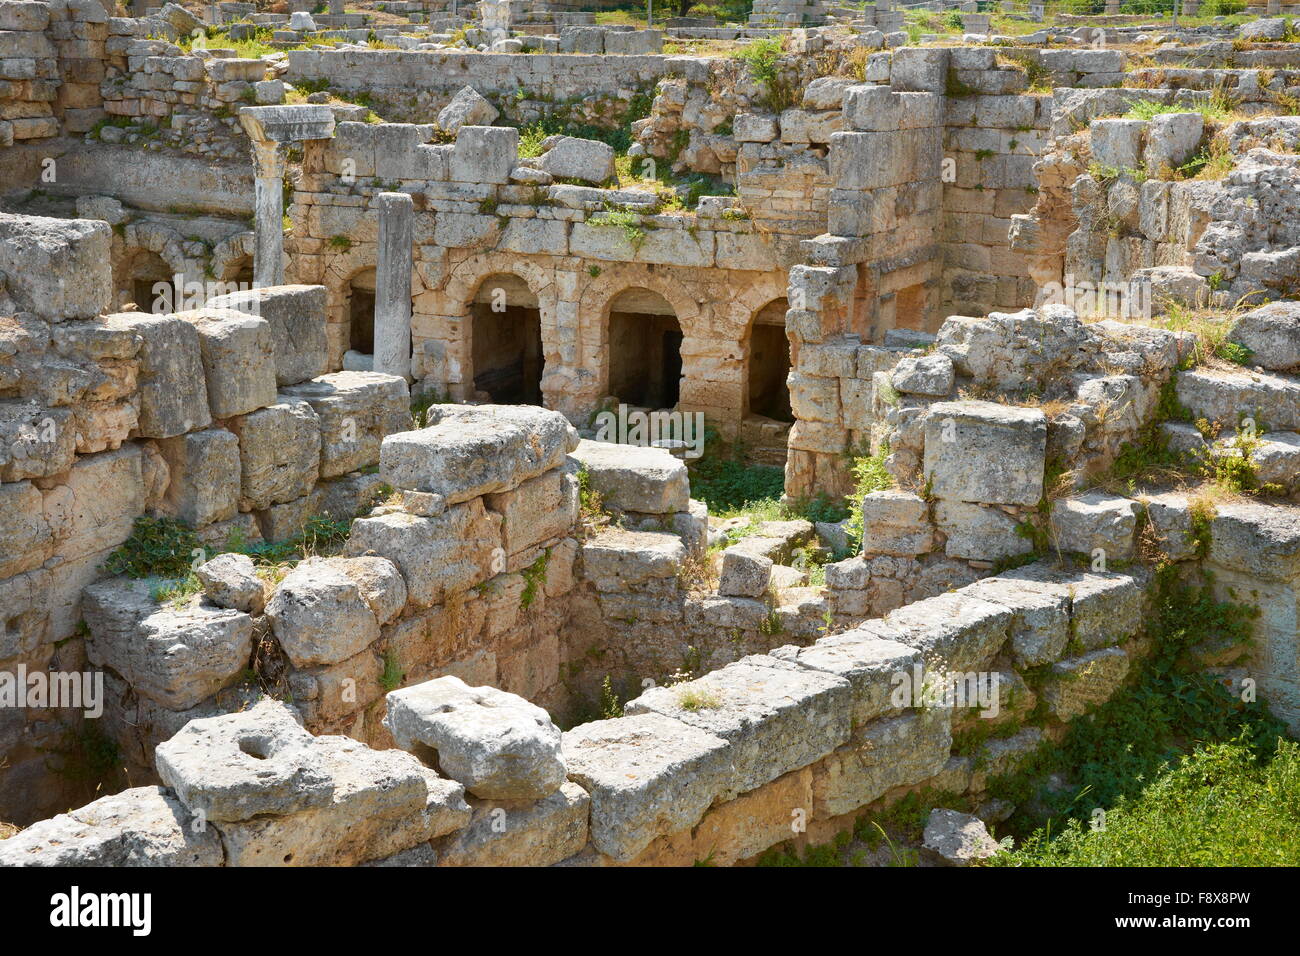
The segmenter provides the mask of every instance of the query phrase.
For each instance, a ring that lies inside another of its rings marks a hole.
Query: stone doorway
[[[541,333],[541,317],[536,297],[524,281],[514,275],[498,275],[484,279],[471,307],[471,354],[474,388],[479,397],[497,404],[542,405],[541,381],[543,369],[543,353]]]
[[[628,406],[656,409],[674,408],[679,401],[682,370],[681,347],[684,337],[674,310],[662,296],[644,289],[632,289],[619,294],[611,303],[608,323],[609,393]]]

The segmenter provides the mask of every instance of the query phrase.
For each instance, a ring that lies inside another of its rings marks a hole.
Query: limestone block
[[[325,374],[328,370],[328,344],[326,330],[326,291],[324,286],[293,284],[238,291],[209,300],[208,307],[234,310],[261,317],[271,325],[277,386],[295,385]]]
[[[690,490],[686,465],[665,449],[620,444],[582,439],[570,455],[585,468],[591,488],[600,495],[604,506],[611,509],[649,514],[668,514],[687,510]]]
[[[451,505],[489,493],[504,492],[563,464],[565,454],[572,448],[576,434],[566,419],[557,412],[528,406],[433,406],[429,418],[438,418],[428,428],[391,435],[383,443],[380,459],[382,477],[395,488],[441,494]]]
[[[449,179],[454,182],[508,184],[511,170],[517,165],[518,143],[518,130],[506,127],[472,126],[465,125],[457,131],[455,147],[449,161]]]
[[[881,554],[901,556],[914,556],[929,552],[933,546],[933,527],[930,522],[928,505],[923,499],[912,493],[894,490],[885,490],[864,495],[862,503],[863,521],[862,552],[866,554]]]
[[[718,588],[718,594],[728,596],[761,598],[767,595],[770,584],[773,563],[771,559],[763,555],[755,554],[736,547],[731,547],[722,551],[722,565]]]
[[[1200,143],[1204,127],[1204,118],[1200,112],[1168,113],[1153,117],[1148,128],[1143,158],[1148,171],[1153,174],[1166,166],[1174,170],[1190,161]]]
[[[654,713],[581,724],[563,736],[563,750],[570,778],[581,784],[591,796],[591,840],[597,850],[621,862],[632,859],[658,836],[677,832],[698,822],[728,783],[730,772],[729,747],[724,740],[702,730]]]
[[[106,222],[95,220],[61,219],[0,213],[0,273],[5,276],[5,290],[18,311],[31,312],[48,321],[94,318],[108,309],[112,291],[111,260],[110,249],[113,233]]]
[[[252,560],[246,555],[235,553],[226,553],[217,556],[196,568],[195,572],[203,586],[205,597],[216,606],[260,615],[265,605],[264,581],[256,575]]]
[[[1000,851],[999,845],[988,832],[984,822],[975,816],[948,809],[935,808],[931,811],[924,830],[922,846],[936,856],[944,865],[957,866],[967,866],[995,855]]]
[[[890,84],[895,91],[945,93],[947,86],[947,74],[949,63],[949,51],[943,48],[925,47],[904,47],[894,51],[891,67]]]
[[[788,772],[819,760],[848,739],[851,719],[851,693],[848,681],[827,673],[808,670],[789,662],[759,655],[747,657],[696,680],[670,687],[655,687],[626,705],[625,714],[659,713],[726,739],[732,748],[733,774],[723,799],[755,788]]]
[[[935,505],[935,524],[946,537],[945,552],[949,557],[992,562],[1032,552],[1033,541],[1018,532],[1019,521],[998,508],[942,499]]]
[[[687,553],[682,541],[676,534],[653,532],[630,532],[614,527],[607,527],[594,536],[583,541],[582,548],[583,573],[594,585],[598,591],[612,593],[624,592],[652,581],[675,578]]]
[[[1026,574],[1019,574],[1016,570],[999,576],[978,581],[961,589],[959,593],[1012,609],[1013,617],[1010,627],[1011,641],[1009,646],[1014,660],[1020,667],[1033,667],[1053,662],[1061,656],[1071,637],[1071,604],[1068,586],[1053,582],[1035,580]]]
[[[1250,364],[1280,372],[1300,372],[1300,304],[1288,301],[1270,303],[1243,315],[1234,322],[1228,334],[1229,340],[1251,350]]]
[[[542,152],[539,157],[526,161],[525,165],[536,166],[557,179],[576,179],[595,185],[603,184],[615,175],[613,147],[598,141],[557,135],[548,137],[541,144]]]
[[[840,108],[846,92],[850,88],[857,85],[857,81],[848,77],[827,76],[814,79],[804,90],[802,104],[805,109],[816,110],[834,110]]]
[[[206,308],[198,311],[177,313],[177,317],[194,324],[198,331],[210,410],[214,419],[223,419],[247,413],[276,402],[276,376],[271,328],[265,320],[241,312]]]
[[[298,667],[334,663],[351,658],[379,639],[380,625],[357,585],[332,559],[309,558],[298,564],[282,581],[265,607],[276,637],[289,659]]]
[[[207,429],[157,441],[157,447],[169,469],[170,482],[159,510],[183,520],[195,528],[231,518],[237,513],[240,488],[240,467],[239,442],[235,435],[222,429]]]
[[[376,464],[380,458],[380,446],[384,437],[410,428],[409,391],[406,381],[400,377],[372,372],[345,372],[325,374],[306,382],[282,389],[281,399],[300,399],[309,403],[319,417],[321,433],[321,478],[332,478]]]
[[[740,113],[734,117],[733,128],[733,135],[737,142],[746,142],[769,143],[778,138],[777,122],[775,117],[760,114]]]
[[[1126,651],[1116,647],[1098,650],[1082,656],[1061,661],[1052,666],[1051,678],[1043,689],[1043,696],[1051,713],[1061,721],[1069,721],[1085,713],[1093,707],[1109,699],[1118,690],[1131,665]]]
[[[590,800],[586,791],[575,783],[566,782],[552,794],[535,802],[513,801],[471,801],[473,816],[466,827],[439,840],[436,846],[437,866],[550,866],[579,853],[587,843]]]
[[[390,559],[400,571],[407,585],[409,601],[421,607],[428,607],[441,603],[447,595],[463,592],[493,576],[504,562],[501,546],[500,516],[485,510],[481,501],[476,500],[450,508],[438,516],[424,517],[397,512],[356,519],[345,549],[349,556],[372,554]]]
[[[77,451],[77,434],[72,411],[65,408],[49,408],[33,402],[0,401],[0,481],[11,482],[29,478],[51,477],[66,471],[74,462]]]
[[[500,114],[498,110],[472,87],[467,85],[461,88],[447,105],[438,114],[438,125],[443,131],[453,134],[463,126],[490,126]]]
[[[907,357],[900,360],[892,375],[892,383],[895,389],[902,393],[941,397],[949,395],[953,388],[955,376],[951,359],[942,353],[936,353],[918,358]]]
[[[854,811],[897,787],[920,783],[944,770],[952,748],[951,709],[932,708],[924,711],[876,720],[858,731],[852,739],[814,767],[813,787],[814,811],[817,817],[830,817]]]
[[[150,582],[114,579],[85,588],[82,604],[89,635],[86,640],[86,656],[94,665],[110,667],[125,679],[135,692],[174,710],[190,708],[232,682],[246,668],[253,645],[253,619],[244,613],[192,603],[180,608],[156,605],[150,595]]]
[[[787,646],[773,650],[770,656],[792,661],[803,667],[836,675],[850,682],[852,698],[852,726],[860,727],[879,717],[897,712],[890,698],[898,684],[898,675],[905,675],[909,681],[923,674],[923,660],[919,650],[887,637],[893,631],[877,622],[867,622],[857,628],[822,639],[810,647]]]
[[[569,534],[576,523],[578,511],[578,492],[576,476],[559,468],[525,481],[512,491],[486,495],[486,507],[502,516],[502,543],[507,555],[513,555],[540,543]]]
[[[294,814],[251,819],[243,822],[218,824],[229,866],[350,866],[388,857],[465,826],[471,818],[461,785],[441,778],[410,755],[394,750],[377,751],[347,737],[326,736],[314,739],[311,750],[332,784],[330,802]]]
[[[1123,171],[1136,169],[1139,164],[1141,137],[1148,125],[1147,121],[1134,119],[1097,119],[1090,122],[1091,146],[1093,159],[1101,165]]]
[[[269,697],[247,710],[189,721],[179,732],[156,748],[155,759],[160,776],[189,810],[212,822],[248,820],[265,813],[280,816],[329,804],[335,785],[314,747],[315,738],[302,727],[297,713],[288,705]]]
[[[933,495],[942,499],[982,503],[1036,505],[1042,496],[1047,430],[1045,417],[1040,409],[1015,407],[980,401],[939,402],[931,406],[924,423],[925,445],[923,469]]]
[[[222,846],[214,828],[194,828],[192,817],[181,803],[163,787],[139,787],[101,798],[75,810],[39,822],[0,842],[0,866],[65,867],[173,867],[222,866],[223,860]]]
[[[459,678],[447,676],[387,694],[388,710],[384,722],[399,747],[420,754],[432,749],[439,770],[462,784],[473,796],[503,800],[539,800],[555,792],[565,780],[565,764],[561,751],[561,733],[544,710],[517,696],[490,687],[470,688]]]
[[[1094,555],[1099,549],[1107,560],[1129,560],[1133,554],[1138,505],[1131,499],[1099,492],[1091,492],[1077,498],[1059,499],[1053,502],[1051,513],[1051,529],[1056,547],[1062,551]]]
[[[321,448],[319,418],[310,404],[304,400],[292,399],[267,406],[232,421],[230,426],[238,440],[241,471],[239,505],[242,510],[262,510],[271,506],[296,500],[311,492],[319,480]]]
[[[921,650],[932,667],[953,674],[978,670],[987,665],[1007,641],[1013,616],[1008,608],[959,593],[946,593],[905,606],[890,613],[884,620],[900,633],[895,640]]]
[[[396,618],[405,608],[408,594],[404,580],[394,563],[385,558],[373,556],[350,557],[352,558],[335,557],[328,559],[333,566],[349,578],[357,587],[362,599],[370,609],[381,627]]]
[[[138,435],[147,438],[171,438],[192,430],[207,427],[211,422],[198,330],[194,325],[174,316],[156,316],[138,312],[108,315],[103,322],[110,329],[127,331],[140,337],[138,383],[140,400]]]

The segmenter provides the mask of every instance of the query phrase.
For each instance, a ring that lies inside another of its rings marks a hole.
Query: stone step
[[[1207,368],[1196,368],[1178,373],[1176,388],[1177,399],[1198,418],[1203,418],[1226,427],[1237,427],[1247,418],[1254,420],[1254,430],[1260,434],[1270,431],[1300,431],[1300,376],[1249,371],[1225,371]]]

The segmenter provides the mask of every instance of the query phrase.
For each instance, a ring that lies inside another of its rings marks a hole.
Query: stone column
[[[1281,0],[1267,0],[1266,11],[1266,15],[1270,17],[1276,17],[1281,15]]]
[[[253,146],[256,170],[255,187],[255,224],[254,287],[260,287],[284,285],[283,167],[277,142],[253,140]]]
[[[1105,9],[1105,15],[1109,16],[1118,15],[1120,12],[1121,5],[1120,0],[1106,0]]]
[[[373,371],[410,378],[411,368],[412,265],[414,204],[411,195],[404,193],[385,192],[378,195],[378,248],[376,274]]]
[[[344,0],[330,0],[329,5],[329,13],[333,16],[341,15],[345,13],[345,4]]]

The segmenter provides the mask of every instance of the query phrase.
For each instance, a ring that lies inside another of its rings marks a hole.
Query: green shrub
[[[145,515],[136,519],[131,533],[123,544],[109,554],[104,566],[106,572],[115,575],[124,575],[136,579],[155,576],[167,578],[184,577],[190,573],[195,554],[201,547],[194,530],[183,522],[169,517],[153,517]]]

